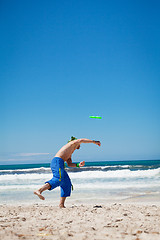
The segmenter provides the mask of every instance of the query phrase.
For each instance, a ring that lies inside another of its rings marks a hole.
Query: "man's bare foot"
[[[45,199],[41,194],[39,190],[35,190],[37,191],[34,191],[34,194],[38,196],[41,200],[45,200]]]
[[[63,204],[59,204],[59,207],[62,208],[66,208]]]

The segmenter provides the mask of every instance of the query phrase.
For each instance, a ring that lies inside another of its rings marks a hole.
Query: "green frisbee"
[[[100,119],[102,119],[102,117],[98,116],[89,116],[89,118]]]

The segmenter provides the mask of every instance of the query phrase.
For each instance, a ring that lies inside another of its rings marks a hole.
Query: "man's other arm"
[[[78,164],[72,163],[72,159],[70,158],[66,161],[68,166],[69,167],[77,167],[77,165]],[[85,165],[85,161],[79,163],[79,167],[83,167]]]

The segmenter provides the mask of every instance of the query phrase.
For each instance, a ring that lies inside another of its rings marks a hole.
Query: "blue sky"
[[[0,8],[0,28],[1,32],[0,45],[0,106],[1,110],[0,127],[0,143],[1,149],[0,164],[43,162],[49,162],[51,158],[62,145],[73,135],[79,138],[87,138],[100,140],[103,144],[100,148],[91,144],[83,144],[82,149],[74,153],[73,160],[113,160],[136,159],[160,159],[160,43],[160,28],[159,1],[120,1],[116,0],[110,1],[90,1],[86,0],[76,1],[41,1],[19,1],[1,1]],[[102,115],[102,120],[90,119],[89,115]]]

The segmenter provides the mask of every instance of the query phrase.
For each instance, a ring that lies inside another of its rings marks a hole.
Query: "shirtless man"
[[[59,150],[55,156],[52,160],[51,165],[51,169],[53,174],[53,178],[45,183],[41,188],[33,192],[42,200],[46,199],[42,196],[42,192],[46,190],[51,190],[59,186],[61,187],[61,195],[59,207],[64,209],[64,203],[66,199],[66,197],[69,197],[71,193],[71,188],[72,186],[71,181],[67,173],[64,169],[64,162],[66,162],[69,167],[82,167],[85,165],[85,161],[76,164],[72,162],[71,156],[75,150],[80,148],[80,144],[83,143],[93,143],[99,146],[101,146],[101,145],[100,141],[98,141],[87,139],[76,139],[75,137],[71,137],[71,140]]]

